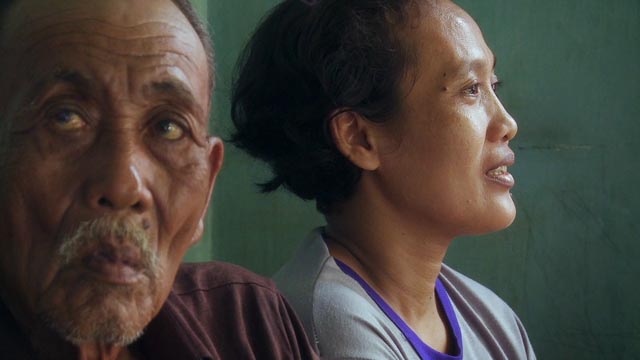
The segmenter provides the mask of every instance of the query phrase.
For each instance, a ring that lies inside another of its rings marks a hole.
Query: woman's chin
[[[514,221],[516,216],[516,208],[514,202],[510,200],[498,208],[491,211],[487,211],[487,215],[492,217],[489,219],[487,219],[487,224],[489,225],[486,230],[482,234],[490,233],[498,231],[505,229],[511,225]]]
[[[458,236],[472,236],[488,234],[502,230],[507,228],[514,222],[516,214],[516,208],[512,201],[484,210],[478,217],[468,223],[468,227],[463,228],[463,233]]]

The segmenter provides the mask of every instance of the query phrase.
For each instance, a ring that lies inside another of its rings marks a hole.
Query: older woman
[[[503,229],[512,223],[516,212],[510,193],[515,181],[507,169],[516,160],[509,144],[518,127],[496,96],[495,58],[473,19],[453,2],[437,0],[286,0],[274,9],[255,32],[240,63],[233,95],[232,114],[237,130],[234,141],[250,154],[268,162],[275,176],[262,187],[267,192],[283,186],[302,198],[315,200],[328,225],[310,233],[295,256],[276,276],[277,282],[296,309],[324,358],[411,359],[500,359],[535,359],[523,326],[510,308],[491,291],[441,263],[452,240],[457,236],[479,234]]]

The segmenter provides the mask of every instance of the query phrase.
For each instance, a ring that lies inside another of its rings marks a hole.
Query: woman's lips
[[[87,270],[91,271],[94,276],[105,282],[120,285],[130,285],[139,281],[142,275],[140,267],[141,258],[139,249],[130,245],[114,245],[108,243],[101,244],[96,248],[86,254],[82,259],[82,263]]]
[[[515,181],[513,177],[507,170],[507,165],[501,165],[497,167],[486,172],[486,176],[491,180],[499,184],[509,188],[513,187],[515,185]]]
[[[498,157],[499,161],[498,159],[492,166],[494,167],[485,172],[486,178],[493,182],[503,186],[509,188],[513,187],[515,183],[514,177],[508,172],[508,167],[515,163],[515,154],[509,148],[501,149],[502,156]]]

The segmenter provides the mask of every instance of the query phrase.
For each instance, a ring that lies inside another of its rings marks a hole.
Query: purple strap
[[[453,355],[443,354],[433,349],[421,340],[420,338],[377,292],[368,284],[352,269],[347,265],[334,257],[336,263],[344,273],[356,280],[380,308],[393,322],[405,336],[422,360],[445,360],[462,359],[462,340],[460,328],[452,305],[449,297],[439,278],[436,279],[436,283],[435,290],[437,299],[444,310],[449,326],[453,330],[454,342]]]

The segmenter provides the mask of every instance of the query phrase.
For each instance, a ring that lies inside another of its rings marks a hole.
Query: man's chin
[[[83,286],[59,286],[51,289],[45,293],[39,305],[39,317],[45,325],[56,332],[64,339],[76,345],[95,343],[125,346],[133,342],[142,334],[143,330],[155,314],[154,301],[156,297],[156,288],[149,283],[141,284],[134,286],[122,286],[100,283],[88,283]]]
[[[77,319],[56,319],[52,318],[46,319],[48,326],[58,334],[63,339],[77,346],[89,344],[100,344],[118,346],[126,346],[132,343],[142,335],[144,327],[137,326],[121,318],[114,317],[105,319],[102,317],[93,316],[90,314],[84,314],[86,321],[77,321]],[[95,318],[94,323],[89,323],[89,319]]]

